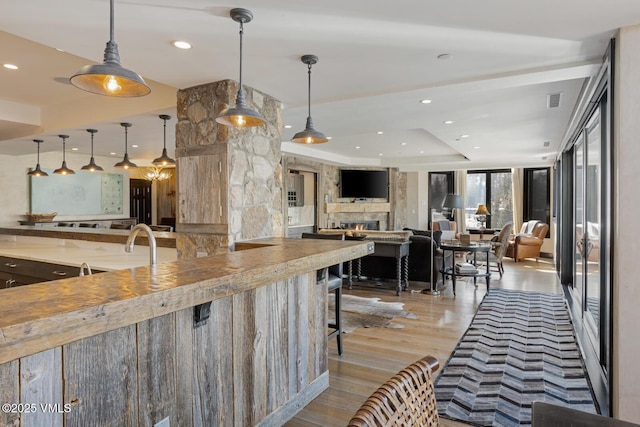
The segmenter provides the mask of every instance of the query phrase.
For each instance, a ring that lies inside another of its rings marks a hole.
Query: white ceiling
[[[228,17],[231,7],[244,7],[254,12],[254,20],[244,26],[244,82],[284,102],[283,123],[293,128],[283,130],[283,142],[303,128],[306,118],[307,74],[299,56],[310,53],[320,56],[312,75],[312,114],[316,129],[333,138],[329,143],[312,147],[284,142],[282,150],[346,164],[398,166],[405,170],[549,164],[563,142],[574,106],[588,78],[596,74],[609,40],[618,28],[640,22],[639,0],[542,0],[534,1],[490,0],[407,0],[397,3],[362,0],[253,0],[221,2],[198,0],[115,0],[115,39],[119,46],[122,65],[141,74],[152,86],[152,95],[138,99],[115,99],[88,94],[68,85],[65,80],[84,64],[100,62],[109,33],[109,2],[105,0],[33,0],[0,4],[0,63],[12,63],[21,67],[15,71],[0,68],[0,154],[33,154],[35,136],[45,139],[42,151],[60,150],[59,132],[71,135],[68,146],[89,153],[88,128],[97,128],[96,155],[123,154],[124,138],[119,122],[128,121],[135,125],[129,131],[130,156],[143,163],[161,154],[162,122],[157,116],[164,113],[175,115],[175,90],[214,81],[238,78],[238,25]],[[548,110],[546,102],[549,93],[561,93],[561,107]],[[169,45],[174,40],[188,40],[194,48],[185,52]],[[175,118],[168,125],[168,146],[173,147]],[[453,56],[447,60],[437,59],[443,53]],[[418,102],[430,98],[430,105]]]

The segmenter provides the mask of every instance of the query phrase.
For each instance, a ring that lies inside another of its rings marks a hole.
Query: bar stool
[[[317,278],[318,283],[327,280],[327,292],[333,291],[335,295],[335,323],[329,322],[328,327],[334,330],[328,334],[328,339],[336,337],[337,341],[338,353],[341,356],[343,352],[342,340],[341,315],[341,308],[343,276],[343,265],[340,263],[318,271]],[[326,239],[335,240],[344,240],[344,234],[329,234],[307,233],[303,233],[302,238]]]

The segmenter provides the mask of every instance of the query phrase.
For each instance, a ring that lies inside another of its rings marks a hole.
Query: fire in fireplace
[[[352,221],[348,222],[341,222],[339,226],[343,229],[354,230],[379,230],[380,225],[380,221]]]

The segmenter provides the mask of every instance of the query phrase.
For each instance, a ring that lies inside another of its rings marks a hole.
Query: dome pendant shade
[[[168,156],[166,146],[166,121],[172,118],[168,115],[161,115],[158,117],[164,121],[164,143],[163,148],[162,155],[152,161],[152,164],[159,166],[175,165],[176,161],[172,158]]]
[[[39,158],[40,144],[44,141],[42,140],[33,140],[37,145],[37,163],[36,168],[32,170],[27,173],[28,176],[41,177],[45,177],[49,175],[46,172],[42,171],[39,162]]]
[[[305,129],[302,131],[295,134],[291,141],[296,143],[313,144],[324,143],[329,140],[324,134],[314,129],[313,122],[311,115],[311,71],[312,65],[318,63],[318,57],[314,55],[304,55],[300,58],[302,62],[308,65],[308,115]]]
[[[53,171],[54,174],[69,175],[75,174],[75,172],[71,169],[67,167],[66,162],[66,139],[70,136],[66,135],[59,135],[60,139],[61,137],[63,141],[63,159],[61,167]]]
[[[125,153],[122,161],[115,164],[114,167],[124,169],[137,168],[138,166],[134,163],[129,160],[128,151],[128,128],[133,125],[130,123],[120,123],[123,128],[124,126],[125,132]]]
[[[253,15],[250,10],[239,8],[233,8],[230,13],[232,19],[240,24],[240,61],[239,84],[235,106],[227,108],[220,113],[216,118],[216,122],[224,125],[237,127],[239,128],[260,126],[266,123],[266,120],[257,112],[247,107],[245,94],[243,89],[242,78],[242,63],[243,41],[243,24],[249,22],[253,19]]]
[[[84,170],[92,172],[97,171],[104,171],[104,169],[95,163],[94,156],[93,157],[94,152],[93,150],[94,134],[98,131],[95,129],[87,129],[87,132],[91,133],[91,156],[89,164],[86,165],[81,167],[81,170]]]
[[[96,94],[108,96],[123,97],[138,97],[148,95],[152,91],[142,77],[138,74],[121,66],[118,47],[114,40],[114,0],[110,0],[110,39],[107,43],[105,49],[103,63],[84,66],[69,79],[70,83],[82,90]]]
[[[307,118],[306,126],[304,130],[297,133],[292,137],[292,142],[310,144],[326,143],[328,139],[323,133],[318,131],[314,129],[312,119],[309,115]]]

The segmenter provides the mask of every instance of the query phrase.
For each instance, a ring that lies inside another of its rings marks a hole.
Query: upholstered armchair
[[[527,258],[536,258],[536,261],[540,256],[540,251],[546,235],[549,229],[549,225],[535,220],[524,223],[519,233],[514,236],[510,239],[509,246],[505,256],[513,258],[516,261]]]

